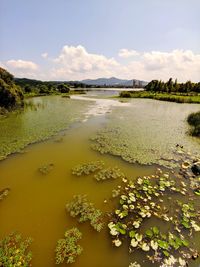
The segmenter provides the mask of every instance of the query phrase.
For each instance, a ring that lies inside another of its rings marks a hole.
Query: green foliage
[[[159,168],[155,175],[138,177],[135,182],[127,179],[122,179],[123,183],[120,187],[120,195],[117,207],[110,218],[108,225],[109,230],[113,240],[112,243],[118,248],[127,237],[129,243],[129,251],[134,252],[137,248],[145,252],[148,259],[153,263],[157,262],[161,264],[160,266],[186,266],[186,259],[191,258],[195,250],[191,241],[195,232],[200,232],[199,217],[199,209],[198,204],[195,206],[196,197],[192,187],[194,180],[190,167],[192,163],[197,161],[198,157],[188,153],[186,156],[179,160],[180,172],[165,173]],[[192,200],[185,204],[178,199],[185,199],[186,194]],[[188,180],[192,177],[190,182],[186,181],[184,171],[188,176]],[[158,223],[159,227],[155,226],[155,221]],[[185,157],[187,158],[187,164],[185,164]],[[164,223],[159,222],[159,220],[164,221]],[[149,228],[149,224],[154,226]]]
[[[191,133],[192,135],[200,137],[200,110],[199,112],[193,113],[188,116],[187,121],[192,127]]]
[[[88,175],[89,175],[97,171],[102,169],[104,165],[104,162],[102,161],[94,161],[92,162],[80,164],[76,166],[73,168],[72,169],[72,174],[77,176]]]
[[[32,241],[30,238],[23,240],[20,234],[14,233],[12,233],[0,241],[0,266],[6,267],[19,266],[27,267],[31,266],[32,254],[31,252],[27,250],[30,245]]]
[[[30,79],[22,78],[16,78],[15,81],[22,89],[25,94],[29,96],[40,95],[48,95],[62,93],[69,93],[70,90],[69,85],[64,82],[62,83],[54,81],[43,81]]]
[[[162,101],[166,101],[180,103],[200,103],[200,95],[196,93],[192,94],[194,93],[188,94],[190,93],[168,92],[163,92],[145,91],[135,92],[131,91],[127,92],[128,91],[122,91],[119,96],[123,98],[148,98]]]
[[[64,84],[59,84],[57,87],[58,91],[61,93],[69,93],[70,89],[68,85]]]
[[[83,250],[81,246],[79,244],[78,246],[78,241],[82,238],[82,234],[77,228],[73,228],[65,232],[64,237],[63,239],[59,239],[57,242],[57,245],[55,250],[56,254],[55,258],[56,260],[56,264],[60,264],[65,262],[65,260],[67,264],[75,262],[76,258],[81,254]]]
[[[90,221],[91,226],[96,230],[98,231],[98,232],[102,230],[103,226],[103,216],[102,212],[94,207],[93,203],[88,202],[86,195],[76,195],[72,198],[74,199],[66,205],[66,208],[72,217],[79,217],[79,222],[83,222]]]
[[[171,77],[166,83],[162,81],[154,80],[153,80],[145,86],[145,89],[148,91],[161,92],[172,93],[170,92],[188,93],[193,92],[200,93],[200,82],[198,83],[193,83],[190,81],[185,82],[187,83],[177,83],[177,81],[176,79],[174,83]]]
[[[200,103],[200,82],[198,83],[191,83],[191,81],[187,81],[186,83],[177,83],[177,80],[173,81],[171,77],[166,83],[162,81],[154,80],[153,80],[145,86],[146,91],[133,92],[135,91],[123,91],[120,93],[120,97],[129,98],[149,98],[163,101],[167,101],[181,103]]]
[[[114,167],[114,168],[109,167],[109,168],[104,169],[98,172],[94,177],[97,181],[113,180],[118,178],[122,178],[121,179],[125,177],[123,173],[122,173],[118,167]]]
[[[4,69],[2,68],[0,68],[0,106],[5,108],[8,109],[15,107],[22,106],[23,104],[23,93],[20,87],[15,85],[13,75],[12,75]]]

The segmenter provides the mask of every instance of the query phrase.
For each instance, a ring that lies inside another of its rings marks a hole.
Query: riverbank
[[[54,92],[53,91],[48,93],[35,93],[37,92],[24,93],[24,98],[38,97],[45,96],[50,96],[54,95],[52,96],[60,95],[64,97],[67,96],[79,94],[85,94],[87,93],[83,90],[70,90],[68,93]]]
[[[146,98],[164,101],[174,102],[179,103],[200,103],[200,95],[198,94],[186,94],[160,93],[151,92],[143,91],[138,92],[122,91],[119,95],[119,97],[124,98]]]

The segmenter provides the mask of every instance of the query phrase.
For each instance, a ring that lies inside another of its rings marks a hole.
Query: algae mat
[[[76,101],[58,96],[51,96],[47,97],[38,97],[26,100],[26,107],[22,110],[18,112],[11,113],[5,118],[0,118],[0,159],[4,158],[8,155],[14,152],[18,152],[29,144],[46,139],[61,130],[68,128],[71,124],[84,118],[84,114],[88,108],[89,102],[83,101]]]
[[[174,149],[179,146],[183,146],[185,149],[194,153],[199,153],[200,149],[200,139],[188,135],[189,128],[186,121],[187,116],[191,113],[199,110],[200,106],[197,104],[181,104],[142,99],[134,99],[129,101],[130,105],[126,108],[122,109],[114,109],[112,113],[108,115],[108,123],[96,135],[91,138],[92,142],[92,148],[102,153],[108,153],[112,155],[119,156],[124,160],[131,163],[138,162],[142,164],[158,164],[168,167],[172,167],[176,165],[174,161],[175,160]]]

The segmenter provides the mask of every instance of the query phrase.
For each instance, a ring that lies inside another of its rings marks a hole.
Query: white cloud
[[[111,75],[113,69],[120,65],[117,61],[112,58],[108,58],[102,55],[96,54],[88,53],[84,47],[80,45],[75,47],[76,46],[69,46],[65,45],[62,50],[58,57],[53,60],[56,66],[53,70],[54,71],[54,75],[58,75],[58,78],[64,76],[70,79],[70,75],[74,79],[75,76],[79,79],[90,77],[97,77],[100,75]]]
[[[20,59],[18,60],[8,60],[5,64],[9,67],[16,69],[24,69],[33,70],[37,70],[38,68],[37,64],[33,63],[35,62],[29,61],[25,61]]]
[[[49,53],[45,52],[41,54],[41,57],[46,58],[44,59],[48,58],[48,54]]]
[[[118,54],[119,57],[125,58],[129,58],[134,56],[138,56],[140,53],[139,52],[135,50],[121,49],[120,50]]]
[[[168,52],[154,51],[146,52],[134,51],[136,50],[121,49],[116,57],[121,53],[124,57],[128,57],[128,54],[137,55],[137,57],[129,57],[129,60],[125,62],[118,61],[114,58],[109,58],[103,55],[88,52],[82,45],[74,46],[69,46],[65,45],[61,50],[57,57],[48,60],[48,64],[39,67],[37,64],[31,61],[15,60],[10,60],[6,62],[2,62],[7,69],[17,77],[26,77],[45,80],[80,80],[90,78],[108,77],[115,76],[120,78],[133,79],[139,79],[149,81],[153,79],[169,80],[169,77],[177,78],[179,82],[183,82],[190,80],[197,82],[200,80],[200,54],[196,54],[190,50],[175,50]],[[48,53],[44,53],[44,58],[48,57]]]

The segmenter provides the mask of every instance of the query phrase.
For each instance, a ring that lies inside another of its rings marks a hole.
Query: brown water
[[[13,155],[6,160],[0,163],[1,188],[10,187],[11,191],[8,197],[0,202],[0,238],[14,230],[21,232],[25,236],[31,236],[34,240],[31,248],[33,252],[33,266],[42,267],[48,267],[55,266],[54,259],[54,250],[58,239],[63,237],[64,232],[69,228],[77,225],[83,233],[81,244],[85,250],[73,266],[78,266],[83,267],[88,266],[97,266],[123,267],[128,266],[130,260],[126,245],[119,249],[113,249],[111,243],[107,229],[99,234],[86,223],[82,225],[78,225],[75,219],[70,218],[65,211],[65,204],[71,199],[74,194],[87,194],[89,199],[96,204],[97,207],[105,211],[110,210],[108,204],[103,203],[103,199],[110,198],[112,189],[117,184],[117,180],[113,182],[98,183],[90,177],[78,178],[71,175],[70,170],[73,166],[81,162],[93,160],[101,158],[110,166],[118,165],[125,173],[132,177],[153,172],[154,167],[143,167],[136,165],[131,165],[111,156],[101,156],[90,149],[88,137],[102,126],[94,119],[82,124],[78,124],[66,132],[62,142],[56,142],[52,139],[43,143],[29,146],[26,153]],[[48,163],[53,163],[55,168],[47,175],[42,175],[37,169],[41,166]]]
[[[70,228],[76,226],[82,231],[83,237],[80,243],[84,249],[81,255],[73,265],[75,267],[128,267],[129,263],[138,259],[140,263],[145,254],[141,252],[135,252],[134,257],[129,254],[125,242],[121,248],[113,248],[107,227],[101,232],[97,233],[88,223],[78,224],[76,219],[71,218],[65,211],[65,205],[72,198],[74,194],[87,194],[89,199],[96,204],[94,205],[103,211],[109,211],[113,208],[108,204],[103,201],[110,198],[112,189],[118,184],[118,181],[107,181],[103,183],[96,182],[91,176],[85,177],[80,177],[72,176],[70,171],[72,167],[80,163],[97,160],[102,160],[109,166],[118,166],[128,177],[133,178],[153,173],[156,167],[155,165],[148,166],[136,164],[130,164],[118,157],[107,155],[102,155],[90,148],[91,143],[88,138],[94,135],[106,125],[111,116],[103,115],[91,118],[85,122],[73,124],[70,129],[64,131],[55,137],[40,143],[28,146],[24,154],[14,154],[10,156],[5,160],[0,162],[0,189],[7,188],[11,188],[10,194],[2,201],[0,201],[0,239],[14,230],[21,232],[24,237],[30,236],[34,239],[31,248],[33,255],[32,265],[38,267],[50,267],[55,266],[54,253],[57,240],[63,237],[65,231]],[[37,168],[53,162],[54,166],[49,174],[43,176]],[[176,123],[172,123],[172,128],[168,124],[168,129],[181,129],[182,136],[186,132],[187,128],[181,116],[180,128]],[[119,108],[115,106],[115,121],[118,114],[127,115],[125,106],[123,113],[121,113]],[[181,115],[184,108],[177,105],[176,107],[177,117]],[[197,105],[191,106],[187,105],[187,110],[185,114],[197,109]],[[195,146],[195,140],[189,137],[190,146]],[[158,102],[159,107],[163,106],[163,113],[165,108],[165,104]],[[141,114],[146,114],[141,118],[147,118],[147,110]],[[134,109],[133,106],[129,113],[130,118]],[[145,267],[151,267],[152,263],[146,264],[145,262]],[[197,141],[196,146],[200,145]],[[85,110],[86,104],[83,105]],[[136,101],[134,104],[140,103]],[[110,112],[109,108],[106,112]]]

